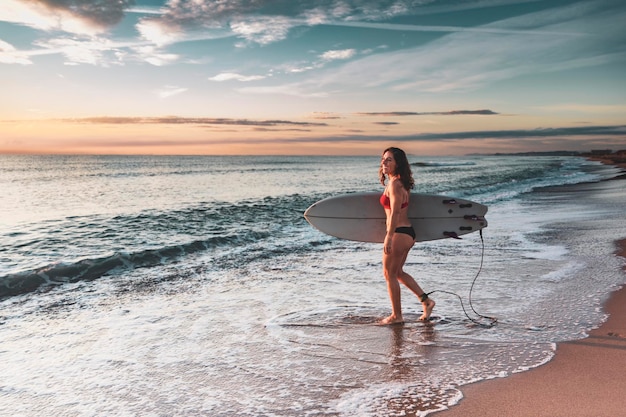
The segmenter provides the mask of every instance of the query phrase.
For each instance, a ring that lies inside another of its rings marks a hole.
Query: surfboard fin
[[[459,235],[455,232],[449,232],[445,231],[447,232],[443,232],[444,236],[446,236],[452,238],[461,240],[462,238],[458,236]]]
[[[459,207],[462,208],[469,208],[473,207],[473,204],[471,203],[461,203],[460,205],[456,199],[445,199],[441,201],[443,202],[442,203],[446,205],[454,205],[459,204]]]
[[[466,215],[465,214],[464,219],[468,220],[477,221],[484,221],[485,219],[486,218],[482,217],[475,215]]]

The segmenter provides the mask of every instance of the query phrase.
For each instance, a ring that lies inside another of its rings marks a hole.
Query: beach
[[[471,417],[475,416],[542,417],[610,417],[626,415],[626,380],[625,376],[626,352],[626,288],[622,287],[611,294],[604,306],[604,311],[610,316],[599,328],[591,330],[585,339],[558,343],[554,359],[540,367],[504,378],[493,379],[462,387],[463,398],[457,405],[437,414],[446,417]],[[626,238],[615,241],[615,255],[626,258]],[[617,164],[605,159],[604,163],[626,168],[626,164]],[[623,184],[624,174],[615,178]],[[626,276],[626,263],[624,270]]]
[[[537,411],[511,406],[501,387],[511,386],[515,396],[518,382],[555,368],[572,351],[586,360],[566,363],[589,368],[556,369],[544,385],[560,390],[563,398],[594,396],[584,407],[616,415],[606,404],[620,406],[614,368],[598,375],[608,355],[623,355],[624,350],[606,346],[620,345],[624,331],[608,322],[603,305],[624,284],[623,259],[615,256],[615,241],[626,238],[626,195],[618,168],[577,157],[474,156],[463,158],[413,158],[417,192],[466,198],[489,206],[487,230],[457,239],[440,239],[416,244],[405,266],[438,304],[430,322],[418,322],[422,304],[406,290],[403,296],[404,326],[380,326],[377,320],[389,314],[389,300],[380,266],[381,245],[333,238],[314,229],[301,214],[316,201],[338,194],[382,190],[377,174],[379,157],[4,156],[0,158],[0,338],[0,414],[30,417],[102,415],[248,417],[422,417],[449,409],[465,415],[474,398],[480,406],[475,415],[505,415],[510,410],[535,417]],[[563,402],[545,388],[519,400],[556,416],[547,405]],[[496,389],[503,406],[480,400],[484,388]],[[328,175],[328,166],[342,166],[341,179]],[[224,181],[242,186],[224,188]]]

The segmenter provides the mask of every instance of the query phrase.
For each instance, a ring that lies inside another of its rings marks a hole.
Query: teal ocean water
[[[424,416],[459,401],[463,385],[534,368],[552,358],[556,342],[581,338],[606,318],[600,307],[610,292],[623,283],[622,260],[614,255],[613,240],[626,237],[626,193],[621,181],[601,181],[616,176],[619,170],[575,157],[536,157],[484,156],[449,158],[411,157],[417,192],[467,198],[489,206],[485,234],[416,244],[405,267],[438,302],[433,323],[417,323],[421,305],[407,290],[402,293],[407,325],[387,327],[374,324],[390,310],[380,262],[381,245],[344,241],[321,234],[303,219],[304,209],[322,198],[349,192],[383,191],[377,177],[379,156],[360,157],[0,156],[0,405],[0,415],[57,416]],[[498,318],[496,326],[476,325],[485,322],[477,313]]]

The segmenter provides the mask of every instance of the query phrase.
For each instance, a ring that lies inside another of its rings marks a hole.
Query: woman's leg
[[[436,303],[431,299],[428,296],[419,285],[412,276],[407,273],[403,271],[402,267],[404,266],[408,252],[407,252],[404,258],[401,263],[401,267],[398,276],[398,281],[405,285],[408,288],[421,300],[423,309],[423,313],[419,320],[422,321],[428,320]]]
[[[401,234],[397,234],[393,237],[391,254],[383,253],[383,271],[387,284],[387,288],[392,307],[392,314],[385,319],[381,320],[381,324],[390,324],[403,323],[401,303],[401,294],[399,282],[401,282],[402,267],[410,249],[414,243],[410,236]]]
[[[419,319],[421,321],[425,321],[429,319],[433,309],[435,306],[435,301],[429,298],[429,297],[421,288],[417,283],[410,275],[405,272],[401,272],[399,276],[398,280],[413,292],[420,300],[422,304],[423,312]]]
[[[381,320],[381,324],[390,324],[403,323],[403,320],[401,304],[401,292],[398,277],[398,268],[397,259],[391,254],[383,254],[383,270],[387,285],[387,290],[390,298],[392,309],[392,314],[385,319]]]

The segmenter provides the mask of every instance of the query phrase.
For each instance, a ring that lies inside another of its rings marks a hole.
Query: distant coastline
[[[587,152],[569,151],[562,150],[552,151],[535,151],[511,153],[476,153],[468,154],[468,156],[578,156],[596,159],[596,160],[605,159],[613,161],[615,163],[626,163],[626,149],[617,151],[607,150],[592,150]]]
[[[616,151],[608,150],[592,150],[588,152],[566,151],[554,151],[532,152],[504,153],[478,154],[480,153],[469,154],[469,156],[577,156],[584,157],[590,160],[602,162],[607,165],[613,165],[623,169],[626,173],[626,150],[620,150]]]
[[[468,154],[468,156],[585,156],[585,153],[574,151],[547,151],[535,152],[532,151],[528,152],[506,153],[476,153]]]

